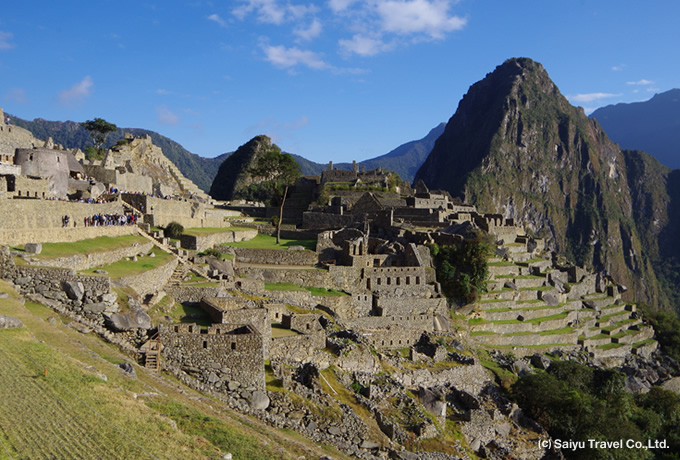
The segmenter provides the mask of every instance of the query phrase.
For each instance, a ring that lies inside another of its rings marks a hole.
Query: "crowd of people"
[[[92,227],[114,225],[120,226],[127,225],[135,225],[137,222],[137,215],[130,213],[128,214],[94,214],[93,216],[84,218],[84,223],[85,227]]]

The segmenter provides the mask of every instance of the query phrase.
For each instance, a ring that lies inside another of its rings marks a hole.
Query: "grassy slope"
[[[0,455],[15,458],[181,458],[185,459],[220,458],[220,452],[231,452],[235,458],[293,458],[303,455],[314,457],[324,455],[322,451],[296,435],[287,434],[224,408],[221,403],[207,398],[198,398],[196,393],[175,383],[172,379],[148,373],[135,364],[138,379],[127,377],[115,364],[131,361],[115,348],[102,342],[93,335],[82,335],[65,326],[57,315],[45,307],[28,302],[23,307],[18,296],[7,283],[0,281],[0,292],[8,292],[11,298],[0,300],[0,313],[18,318],[25,324],[24,329],[0,330],[0,396],[4,402],[0,407]],[[58,318],[54,326],[45,320],[50,317]]]

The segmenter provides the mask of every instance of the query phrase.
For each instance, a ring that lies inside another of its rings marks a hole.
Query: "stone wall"
[[[300,334],[300,335],[272,338],[269,354],[270,358],[279,358],[301,362],[309,360],[316,350],[324,348],[326,344],[324,334],[314,334],[308,335]]]
[[[40,177],[48,179],[49,183],[49,188],[48,192],[52,197],[65,198],[68,190],[68,180],[70,176],[69,161],[69,156],[72,156],[72,152],[52,149],[36,148],[34,149],[16,149],[14,161],[16,165],[21,165],[22,171],[22,175]]]
[[[300,251],[265,249],[231,248],[231,250],[235,255],[235,261],[250,264],[265,264],[303,266],[312,266],[316,264],[317,260],[317,256],[316,252],[307,250]]]
[[[11,124],[9,125],[4,125],[4,118],[0,124],[0,153],[14,157],[15,150],[18,148],[31,148],[44,145],[44,141],[35,138],[31,132],[23,128]]]
[[[322,332],[322,328],[319,321],[320,315],[316,314],[296,314],[292,313],[287,315],[283,315],[282,322],[283,327],[289,329],[296,331],[302,334],[316,334]]]
[[[414,329],[398,325],[392,325],[385,329],[375,330],[363,330],[362,334],[366,336],[373,346],[380,349],[397,349],[414,345],[419,340],[423,333],[429,331],[426,329]]]
[[[177,259],[173,257],[169,262],[150,270],[131,276],[121,278],[118,282],[133,289],[139,295],[143,298],[146,296],[153,294],[162,289],[166,285],[173,273],[178,263]]]
[[[269,283],[290,282],[302,286],[343,289],[347,286],[338,286],[332,282],[328,271],[323,269],[288,269],[266,268],[236,265],[235,270],[242,276],[250,277],[256,279]]]
[[[182,324],[166,325],[160,324],[159,329],[159,337],[162,344],[162,357],[172,365],[176,366],[201,381],[223,392],[234,391],[240,388],[248,388],[264,391],[265,387],[263,352],[263,337],[253,327],[247,326],[221,324],[205,328],[192,324]]]
[[[236,242],[249,240],[257,236],[257,230],[249,230],[238,230],[230,231],[226,230],[222,232],[199,236],[187,235],[182,235],[181,240],[181,244],[182,248],[200,251],[215,247],[218,244]]]
[[[218,297],[225,294],[225,291],[219,287],[198,287],[179,285],[173,286],[166,286],[165,290],[167,294],[180,303],[198,304],[204,297]]]
[[[124,258],[140,254],[145,254],[151,251],[154,243],[148,242],[143,243],[133,243],[128,247],[107,251],[103,251],[84,254],[78,254],[67,257],[63,257],[52,259],[40,260],[38,265],[46,267],[52,267],[67,268],[75,270],[86,270],[90,268],[102,266],[114,263]]]
[[[394,326],[406,326],[411,329],[416,329],[420,331],[426,331],[431,332],[434,328],[434,316],[427,314],[412,314],[401,316],[369,316],[358,318],[344,320],[344,324],[347,328],[359,330],[384,329]]]
[[[194,201],[172,200],[159,198],[141,194],[131,194],[123,193],[123,200],[144,213],[144,222],[157,227],[165,227],[171,222],[178,222],[186,228],[223,227],[227,227],[231,224],[224,219],[224,215],[218,210],[206,207],[204,204]]]
[[[124,214],[123,206],[120,202],[100,203],[87,203],[45,200],[0,200],[0,244],[17,245],[30,242],[70,242],[102,236],[117,236],[136,233],[136,228],[132,226],[112,226],[84,227],[84,218],[99,214]],[[69,227],[62,227],[62,217],[66,215],[70,217]]]
[[[407,316],[417,314],[429,314],[444,313],[447,309],[446,298],[428,298],[406,297],[385,297],[381,296],[376,298],[375,305],[375,310],[382,316]]]

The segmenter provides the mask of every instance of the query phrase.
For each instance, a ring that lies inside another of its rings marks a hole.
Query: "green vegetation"
[[[94,152],[85,150],[88,154],[88,159],[101,159],[103,152],[101,147],[105,142],[108,134],[117,130],[117,125],[108,122],[101,118],[96,118],[79,124],[80,126],[90,132],[94,145]],[[97,158],[91,158],[89,155],[91,155]]]
[[[172,255],[165,252],[154,246],[151,252],[156,255],[153,257],[146,256],[138,257],[137,261],[123,259],[112,264],[101,267],[94,268],[83,271],[83,273],[94,274],[94,270],[105,270],[112,279],[117,279],[138,274],[161,266],[173,259]]]
[[[221,244],[225,246],[255,249],[274,249],[285,250],[291,246],[299,245],[308,250],[316,250],[316,240],[300,239],[288,239],[280,238],[278,244],[275,237],[264,234],[258,234],[256,237],[247,241]]]
[[[184,228],[179,222],[171,222],[165,227],[164,232],[165,236],[172,239],[179,239],[184,232]]]
[[[202,236],[220,233],[248,230],[253,230],[252,228],[231,226],[229,227],[212,227],[194,228],[184,229],[182,234],[194,236]]]
[[[175,421],[179,430],[189,435],[202,437],[225,452],[230,452],[236,458],[261,459],[284,458],[271,447],[259,444],[256,439],[243,433],[216,417],[210,417],[192,408],[165,398],[151,400],[147,402],[148,406]]]
[[[597,369],[570,361],[553,361],[547,372],[541,371],[523,376],[512,387],[512,395],[528,415],[545,427],[553,438],[580,441],[591,439],[607,440],[630,439],[646,443],[648,439],[666,439],[669,444],[668,450],[622,449],[617,450],[591,449],[562,450],[568,459],[596,459],[613,458],[622,459],[661,458],[676,458],[680,448],[680,396],[656,387],[647,394],[634,396],[624,390],[625,375],[619,371],[611,369]]]
[[[299,166],[290,154],[283,153],[277,148],[272,148],[257,159],[255,166],[248,171],[253,178],[263,181],[260,183],[268,185],[272,189],[274,198],[279,202],[279,218],[274,222],[276,227],[276,241],[280,244],[280,236],[281,224],[283,220],[283,210],[289,189],[300,175]]]
[[[42,243],[42,253],[36,257],[43,259],[50,259],[70,256],[80,254],[85,255],[97,252],[109,251],[123,248],[131,246],[135,243],[146,243],[147,241],[144,237],[137,235],[124,235],[126,236],[112,237],[104,236],[75,242],[61,243]]]
[[[443,293],[449,298],[468,303],[475,302],[480,292],[485,292],[488,273],[487,257],[491,253],[492,243],[487,235],[477,233],[474,239],[465,241],[458,246],[439,246],[435,244],[430,244],[430,250],[435,264],[437,280],[441,283]]]
[[[664,311],[654,310],[647,306],[641,305],[640,306],[645,318],[654,328],[658,342],[664,351],[670,356],[677,360],[680,360],[680,319],[673,313]]]
[[[314,296],[346,296],[350,295],[341,290],[329,289],[313,287],[307,287],[288,282],[281,282],[277,283],[265,283],[265,289],[272,291],[302,291],[300,292],[308,291]]]

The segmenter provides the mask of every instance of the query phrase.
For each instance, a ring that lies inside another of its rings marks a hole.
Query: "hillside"
[[[205,158],[190,152],[176,142],[153,131],[136,128],[118,128],[116,132],[111,133],[107,138],[106,147],[114,145],[119,140],[124,138],[124,133],[129,132],[136,135],[150,135],[155,145],[161,147],[163,154],[179,168],[182,173],[204,191],[208,191],[221,163],[230,153],[226,153],[214,158]],[[30,122],[11,115],[12,123],[32,132],[34,136],[40,139],[46,139],[51,136],[56,144],[60,144],[67,148],[77,148],[81,149],[92,144],[91,138],[88,131],[81,127],[79,123],[71,121],[48,121],[38,117]]]
[[[550,247],[564,253],[574,262],[607,271],[617,280],[632,289],[628,295],[650,303],[660,300],[666,305],[665,294],[661,292],[654,267],[661,257],[658,246],[664,238],[661,233],[673,234],[676,230],[669,225],[667,206],[670,200],[665,184],[669,171],[644,153],[623,151],[609,139],[597,122],[586,117],[583,111],[570,105],[540,64],[526,58],[509,59],[469,89],[425,162],[416,175],[416,180],[423,179],[430,188],[444,189],[483,209],[495,209],[525,225],[530,232],[547,238]]]
[[[635,149],[642,150],[652,155],[663,164],[673,169],[680,168],[680,89],[674,89],[655,95],[649,101],[611,105],[597,109],[590,116],[598,121],[611,139],[625,149]]]
[[[78,330],[70,320],[37,303],[23,301],[7,282],[0,281],[0,315],[9,315],[20,320],[24,328],[0,330],[0,363],[3,369],[0,379],[4,403],[0,408],[1,450],[10,458],[99,458],[104,459],[179,458],[194,459],[223,458],[228,451],[235,458],[296,458],[302,455],[320,456],[324,452],[298,437],[293,438],[252,418],[233,412],[217,401],[210,400],[189,389],[159,375],[150,373],[132,361],[113,346],[106,344],[85,329]],[[132,372],[122,371],[120,364],[131,366]]]

